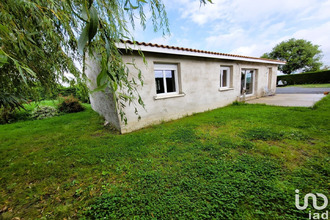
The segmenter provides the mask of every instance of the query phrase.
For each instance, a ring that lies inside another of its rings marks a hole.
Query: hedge
[[[35,88],[36,91],[35,91],[37,98],[34,96],[30,96],[26,98],[27,100],[36,101],[46,100],[50,99],[52,100],[57,99],[59,95],[66,97],[72,95],[80,100],[81,102],[86,103],[90,103],[89,96],[89,92],[86,85],[82,84],[78,85],[76,85],[69,87],[65,87],[60,85],[52,91],[51,92],[47,92],[44,88],[40,87]]]
[[[60,95],[65,96],[74,95],[72,96],[77,97],[77,88],[75,87],[66,87],[62,86],[64,87],[58,87],[56,93],[57,93],[56,96],[60,94]]]
[[[304,73],[288,75],[285,75],[277,76],[277,85],[281,79],[284,85],[304,84],[319,84],[330,83],[330,70],[326,70],[324,71],[320,71]]]
[[[57,91],[54,94],[54,98],[56,99],[58,95],[64,96],[68,96],[72,95],[80,100],[81,102],[86,103],[90,103],[88,90],[86,86],[87,85],[82,84],[81,85],[77,85],[72,87],[63,87],[65,86],[58,87]]]

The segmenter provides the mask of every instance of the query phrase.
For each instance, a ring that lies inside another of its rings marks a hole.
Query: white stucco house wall
[[[144,83],[143,87],[139,87],[138,90],[145,104],[145,109],[139,107],[139,112],[141,119],[139,121],[134,111],[134,106],[127,106],[125,109],[127,120],[127,124],[121,121],[111,95],[108,91],[91,93],[90,98],[92,108],[102,116],[122,133],[130,132],[150,125],[183,117],[194,113],[206,111],[225,106],[237,100],[248,99],[252,99],[267,95],[275,94],[277,73],[278,65],[285,63],[281,61],[235,55],[199,50],[140,42],[134,42],[127,41],[117,46],[122,49],[124,62],[131,63],[133,59],[135,64],[142,72]],[[89,59],[86,72],[91,81],[90,86],[92,90],[96,87],[96,78],[100,71],[98,64]],[[137,50],[142,50],[148,64],[145,65],[142,58],[138,55]],[[132,67],[129,72],[134,76],[138,75],[138,71]],[[133,53],[126,51],[127,45],[133,49]]]

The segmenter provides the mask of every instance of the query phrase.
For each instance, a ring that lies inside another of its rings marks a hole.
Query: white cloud
[[[294,16],[300,16],[299,14],[301,13],[312,4],[316,4],[316,0],[275,0],[277,1],[271,0],[267,1],[261,0],[253,0],[249,1],[243,0],[234,0],[233,3],[234,10],[233,13],[233,19],[237,22],[247,21],[250,23],[258,22],[266,20],[270,20],[278,17],[282,17],[286,15],[290,15],[294,12]]]
[[[328,22],[316,27],[312,27],[304,29],[298,31],[293,34],[293,37],[301,39],[309,40],[310,41],[314,44],[320,45],[320,48],[323,52],[324,56],[323,60],[325,64],[329,65],[330,63],[330,46],[329,42],[330,30],[330,22]]]
[[[263,0],[231,0],[233,1],[225,0],[213,0],[214,4],[208,4],[200,6],[198,1],[179,0],[176,7],[180,6],[181,16],[184,18],[188,18],[192,21],[200,25],[206,24],[216,20],[226,20],[226,22],[247,22],[252,23],[267,19],[272,19],[272,17],[287,14],[294,13],[295,16],[300,16],[320,5],[317,0],[271,0],[267,1]]]
[[[233,50],[231,53],[232,54],[236,54],[248,56],[252,56],[256,53],[255,51],[259,49],[260,49],[260,45],[252,44],[254,45],[248,46],[243,46]]]
[[[267,40],[253,41],[253,43],[249,44],[244,44],[241,46],[235,47],[232,51],[231,49],[230,53],[235,54],[248,56],[259,57],[265,53],[271,51],[273,47],[274,47],[279,43],[290,38],[287,36],[283,37],[278,39],[272,40]]]
[[[325,20],[330,18],[330,12],[329,14],[330,6],[330,0],[328,0],[326,1],[320,2],[320,3],[314,6],[308,7],[310,9],[308,12],[310,13],[306,13],[305,15],[306,16],[301,19],[302,21],[317,20]]]
[[[267,39],[271,36],[275,36],[277,35],[285,29],[286,25],[286,23],[285,22],[282,22],[274,24],[269,24],[269,25],[261,29],[260,34],[258,37],[260,39]]]
[[[200,5],[200,1],[196,0],[164,0],[171,24],[172,36],[165,39],[152,35],[148,36],[140,30],[136,32],[143,39],[152,39],[151,42],[163,44],[175,45],[184,47],[231,53],[252,56],[260,56],[266,52],[270,52],[272,48],[282,41],[292,38],[300,38],[308,40],[315,44],[321,45],[321,48],[324,53],[324,63],[330,66],[330,43],[328,39],[330,35],[330,0],[236,0],[213,0],[214,4]]]
[[[178,2],[184,3],[181,5],[184,7],[180,7],[181,16],[184,18],[188,18],[192,20],[194,22],[200,25],[202,25],[211,22],[215,20],[224,18],[227,16],[226,13],[226,6],[228,1],[226,0],[214,0],[214,4],[209,3],[205,5],[200,5],[200,1],[195,1],[191,2],[191,1],[182,0]]]
[[[229,44],[235,50],[231,49],[232,52],[243,55],[255,56],[259,56],[268,50],[264,49],[271,49],[271,47],[276,46],[271,44],[274,43],[274,36],[277,36],[280,31],[285,27],[285,22],[281,22],[276,24],[271,25],[267,25],[267,27],[262,28],[256,32],[256,28],[245,29],[241,27],[233,28],[229,29],[228,33],[222,34],[220,31],[220,34],[213,33],[212,35],[206,38],[207,47],[210,48],[218,47],[219,48],[227,48]],[[277,37],[275,41],[277,41]]]
[[[234,44],[236,45],[242,43],[242,40],[243,42],[245,38],[244,36],[245,32],[244,29],[240,28],[231,28],[228,33],[224,34],[219,34],[210,36],[206,38],[207,47],[209,48],[220,47],[225,47],[226,45],[230,45]]]
[[[213,26],[209,36],[205,38],[207,48],[216,48],[228,50],[232,53],[251,56],[260,56],[265,52],[269,52],[276,44],[293,37],[309,40],[314,44],[321,45],[321,48],[324,53],[324,57],[323,61],[328,64],[330,63],[330,45],[329,41],[330,31],[330,22],[324,22],[330,20],[330,0],[325,1],[315,0],[282,0],[272,1],[256,0],[252,1],[240,0],[234,0],[223,6],[218,6],[211,9],[207,7],[201,12],[196,10],[188,12],[192,21],[200,25],[206,24],[205,21],[214,21],[215,25]],[[214,11],[222,8],[224,12],[222,16],[219,15]]]

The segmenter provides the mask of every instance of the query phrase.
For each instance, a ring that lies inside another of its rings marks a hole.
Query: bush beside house
[[[84,109],[79,100],[72,95],[65,97],[59,97],[59,100],[58,109],[60,112],[69,113],[79,112],[84,110]]]
[[[90,103],[89,96],[89,92],[87,86],[84,84],[78,84],[69,87],[59,86],[54,94],[52,98],[55,99],[58,95],[67,96],[73,95],[74,97],[78,98],[81,102],[86,103]]]

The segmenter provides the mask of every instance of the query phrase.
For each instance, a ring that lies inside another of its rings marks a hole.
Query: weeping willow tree
[[[92,56],[96,54],[100,57],[101,74],[97,81],[99,90],[109,87],[121,113],[126,102],[131,103],[137,100],[139,104],[144,105],[136,89],[138,84],[142,83],[141,77],[137,80],[128,78],[128,69],[121,57],[116,44],[122,40],[135,41],[129,30],[135,26],[137,20],[144,29],[147,21],[146,12],[150,12],[153,26],[155,31],[160,31],[164,34],[169,33],[168,21],[164,5],[161,0],[35,0],[31,1],[25,0],[1,0],[0,5],[0,88],[1,96],[8,96],[25,97],[33,95],[37,87],[42,87],[51,92],[59,82],[66,80],[65,72],[70,72],[78,79],[83,80],[85,67],[81,72],[74,63],[79,61],[84,67],[86,54]],[[209,0],[199,0],[204,4]],[[0,103],[0,107],[5,105]]]

